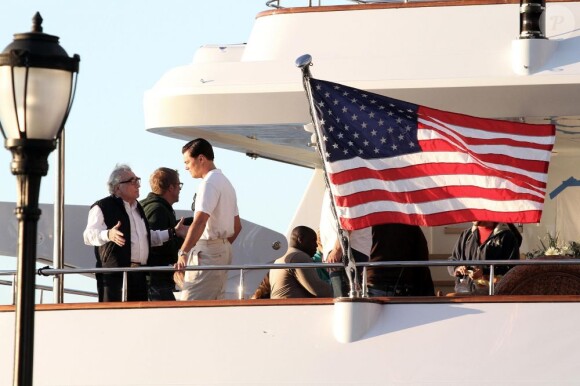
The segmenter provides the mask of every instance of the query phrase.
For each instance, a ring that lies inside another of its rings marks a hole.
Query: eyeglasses
[[[180,189],[182,189],[182,188],[184,184],[184,183],[181,182],[178,184]]]
[[[129,179],[124,181],[120,181],[119,184],[130,183],[134,185],[140,184],[141,178],[137,177],[133,177]]]

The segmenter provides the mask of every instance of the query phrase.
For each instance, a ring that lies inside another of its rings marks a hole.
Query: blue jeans
[[[330,271],[330,280],[333,291],[333,297],[349,297],[350,287],[347,275],[345,269],[341,269],[338,271]],[[356,250],[352,249],[352,251],[355,262],[369,262],[369,257],[362,253]],[[358,267],[356,275],[359,285],[362,285],[362,268]]]

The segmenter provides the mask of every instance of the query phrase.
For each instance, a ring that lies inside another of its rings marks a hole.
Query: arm
[[[296,269],[296,278],[301,285],[311,294],[316,297],[332,297],[332,290],[330,285],[320,279],[315,269]],[[296,256],[293,262],[298,263],[303,263],[312,262],[312,260],[305,255]]]
[[[160,246],[170,239],[169,230],[150,230],[151,240],[151,246],[153,247]],[[183,225],[183,218],[181,218],[177,225],[174,228],[175,232],[178,237],[182,237],[186,235],[188,230],[187,226]],[[203,232],[203,227],[202,230]],[[197,238],[196,241],[197,243]]]
[[[124,246],[125,240],[123,234],[119,229],[121,224],[120,220],[113,228],[108,229],[105,223],[103,214],[99,206],[95,205],[90,210],[88,216],[87,226],[83,233],[83,240],[86,245],[101,246],[111,241],[120,246]]]
[[[188,229],[187,235],[182,245],[181,250],[187,253],[192,249],[200,238],[204,230],[208,220],[210,216],[206,212],[196,211],[192,225]],[[187,262],[187,255],[182,254],[178,257],[177,268],[182,269],[186,266]],[[183,221],[182,219],[180,223]]]
[[[234,234],[230,237],[228,239],[231,245],[235,241],[241,231],[242,227],[241,222],[239,215],[236,215],[234,218]]]

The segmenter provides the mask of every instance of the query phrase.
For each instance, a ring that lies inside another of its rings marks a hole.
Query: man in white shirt
[[[83,234],[84,244],[95,246],[95,254],[97,261],[96,268],[139,267],[147,264],[150,247],[160,245],[171,238],[179,236],[183,237],[187,229],[180,221],[175,228],[171,228],[167,230],[150,230],[145,214],[137,199],[139,195],[140,180],[127,165],[117,165],[109,177],[108,185],[111,195],[95,202],[89,211],[87,225]],[[96,274],[99,298],[100,302],[122,301],[122,285],[123,277],[122,273]],[[147,285],[145,272],[134,272],[127,275],[127,301],[147,301]]]
[[[177,268],[182,269],[187,265],[230,265],[232,260],[232,244],[242,229],[239,215],[235,190],[230,182],[214,164],[214,153],[211,144],[202,137],[188,142],[182,149],[185,168],[193,178],[202,179],[196,197],[194,218],[178,256]],[[228,271],[210,270],[204,271],[186,271],[180,300],[207,300],[224,298]]]

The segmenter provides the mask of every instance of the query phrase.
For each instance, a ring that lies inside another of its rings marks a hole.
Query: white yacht
[[[575,211],[580,200],[578,164],[580,160],[580,40],[580,2],[489,0],[390,2],[361,0],[340,5],[284,8],[284,1],[269,1],[272,6],[259,14],[246,44],[202,46],[191,63],[169,70],[144,96],[146,131],[182,140],[204,137],[217,147],[311,169],[313,175],[289,228],[301,224],[317,229],[324,186],[322,167],[309,126],[312,120],[296,59],[305,53],[313,57],[312,75],[319,78],[437,109],[481,117],[532,123],[553,123],[556,127],[556,140],[550,164],[542,222],[521,225],[522,253],[535,248],[538,238],[550,233],[570,242],[580,240],[580,223]],[[36,385],[183,385],[229,384],[446,385],[576,384],[580,378],[580,335],[576,331],[580,318],[580,291],[529,295],[516,285],[512,293],[489,296],[390,297],[365,299],[320,299],[248,300],[264,271],[243,277],[243,290],[237,291],[243,269],[231,273],[230,300],[216,301],[126,303],[80,303],[37,306],[34,375]],[[283,236],[250,224],[235,247],[241,257],[237,264],[267,264],[286,250]],[[432,273],[437,289],[444,294],[454,288],[444,264],[465,223],[423,229],[430,245]],[[554,284],[566,282],[568,288],[580,288],[580,273],[565,264],[539,276]],[[4,332],[0,352],[0,384],[10,384],[13,361],[12,335]],[[0,331],[14,331],[14,306],[0,306]]]

